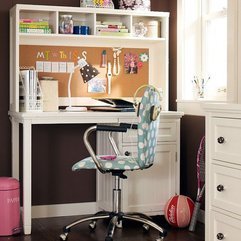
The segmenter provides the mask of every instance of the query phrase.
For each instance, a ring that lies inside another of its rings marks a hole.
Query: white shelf
[[[167,40],[164,38],[143,38],[133,37],[105,36],[87,35],[61,34],[37,34],[19,33],[19,41],[20,45],[52,45],[52,46],[56,45],[67,46],[73,45],[76,46],[89,46],[95,44],[95,46],[108,46],[106,47],[117,46],[122,47],[135,44],[136,48],[142,47],[146,47],[147,45],[158,44]],[[49,40],[54,41],[50,44]],[[66,42],[66,36],[69,39]]]

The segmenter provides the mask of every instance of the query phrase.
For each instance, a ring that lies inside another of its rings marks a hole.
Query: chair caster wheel
[[[123,227],[122,222],[122,220],[121,220],[117,222],[116,225],[117,228],[122,228]]]
[[[105,238],[105,241],[113,241],[113,238],[108,236],[108,237]]]
[[[150,226],[146,224],[143,224],[142,227],[143,227],[143,231],[146,233],[149,232],[150,228]]]
[[[69,235],[64,233],[59,236],[60,240],[65,241],[66,241],[68,237],[66,236]]]
[[[160,237],[155,240],[157,241],[163,241],[164,239],[164,237]]]
[[[91,230],[95,230],[96,226],[96,221],[93,221],[89,223],[89,227]]]

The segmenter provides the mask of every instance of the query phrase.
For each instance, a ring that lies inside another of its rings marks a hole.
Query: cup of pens
[[[205,90],[206,85],[210,79],[210,77],[206,78],[208,79],[201,78],[203,79],[200,79],[196,76],[194,76],[193,83],[194,98],[197,99],[202,99],[204,98]]]

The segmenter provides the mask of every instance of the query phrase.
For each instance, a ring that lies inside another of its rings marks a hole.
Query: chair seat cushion
[[[138,166],[137,158],[132,157],[128,156],[114,156],[100,155],[102,156],[97,156],[98,160],[99,160],[100,164],[104,170],[108,171],[115,170],[136,170],[140,169],[139,164]],[[90,157],[88,157],[76,163],[72,166],[72,170],[75,171],[83,169],[95,169],[97,168],[92,158]]]

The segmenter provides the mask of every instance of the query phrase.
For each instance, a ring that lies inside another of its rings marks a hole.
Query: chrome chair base
[[[63,232],[60,236],[60,240],[64,241],[68,239],[67,238],[71,228],[74,226],[87,221],[90,221],[89,226],[90,229],[93,230],[96,228],[96,222],[100,219],[110,219],[107,229],[107,235],[104,241],[113,241],[113,237],[114,233],[116,227],[121,229],[123,220],[129,220],[139,222],[143,224],[143,228],[145,232],[148,232],[151,227],[155,229],[159,232],[159,237],[157,237],[156,241],[162,241],[167,234],[167,232],[161,227],[152,221],[152,218],[142,213],[137,212],[133,212],[125,213],[121,212],[121,197],[120,178],[126,178],[121,171],[121,173],[114,174],[114,178],[113,201],[113,210],[115,210],[111,212],[105,211],[100,211],[95,214],[94,215],[77,220],[68,225],[63,228]]]
[[[100,219],[104,220],[105,219],[110,219],[107,229],[107,236],[105,237],[105,241],[113,241],[114,232],[116,227],[121,229],[122,225],[122,221],[125,220],[129,220],[139,222],[143,224],[143,231],[148,232],[150,228],[151,227],[155,229],[159,232],[159,237],[155,240],[159,241],[163,240],[166,235],[167,234],[165,230],[158,225],[152,221],[152,218],[144,214],[140,213],[127,213],[117,212],[119,213],[112,212],[100,211],[94,215],[77,220],[63,228],[63,233],[60,235],[60,239],[63,241],[67,240],[69,232],[70,232],[72,227],[81,223],[85,222],[90,221],[89,226],[90,229],[93,230],[96,228],[96,222]]]

